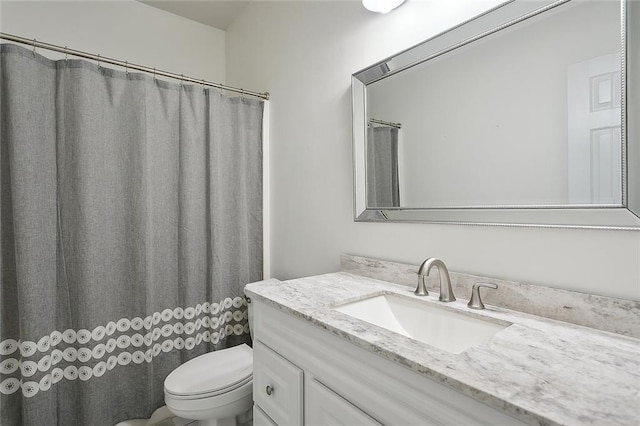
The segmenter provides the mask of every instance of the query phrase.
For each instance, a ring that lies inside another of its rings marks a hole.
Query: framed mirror
[[[354,151],[355,221],[421,222],[640,230],[640,99],[640,2],[605,0],[513,0],[413,47],[352,75]]]

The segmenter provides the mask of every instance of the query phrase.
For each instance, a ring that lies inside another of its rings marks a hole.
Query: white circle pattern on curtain
[[[92,331],[87,329],[55,331],[34,341],[21,341],[13,339],[6,339],[0,342],[0,356],[13,356],[0,361],[0,394],[11,394],[21,390],[24,397],[33,397],[39,392],[48,390],[63,379],[85,381],[101,377],[118,366],[149,363],[159,354],[183,349],[190,350],[204,342],[216,344],[227,336],[235,335],[240,336],[249,333],[248,314],[244,297],[227,298],[218,303],[205,302],[192,307],[165,309],[145,317],[125,318],[96,327]],[[37,381],[29,379],[37,374],[47,373]],[[57,366],[60,362],[74,363],[63,368]],[[55,348],[62,343],[73,345],[62,349]],[[116,355],[108,355],[117,350],[123,350]],[[100,361],[92,366],[86,364],[93,361]],[[116,334],[131,332],[135,334]],[[97,343],[91,347],[86,344]]]

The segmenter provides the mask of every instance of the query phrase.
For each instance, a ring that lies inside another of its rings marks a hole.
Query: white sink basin
[[[461,353],[470,347],[482,343],[499,331],[507,328],[510,324],[504,325],[438,307],[430,303],[395,295],[380,295],[336,307],[335,310],[367,322],[455,354]]]

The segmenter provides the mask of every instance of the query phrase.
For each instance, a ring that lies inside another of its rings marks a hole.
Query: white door
[[[568,72],[568,175],[569,203],[574,204],[605,204],[620,205],[622,201],[621,95],[620,54],[612,54],[598,57],[570,66]]]

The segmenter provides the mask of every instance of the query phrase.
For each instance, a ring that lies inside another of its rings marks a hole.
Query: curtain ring
[[[125,61],[125,72],[127,76],[129,75],[128,66],[128,61]]]
[[[97,64],[99,70],[100,68],[100,54],[98,54],[97,57]]]
[[[155,83],[156,81],[156,69],[154,66],[153,71],[153,79]]]
[[[64,49],[65,55],[65,62],[68,62],[68,48],[66,45]]]
[[[181,73],[180,82],[181,87],[183,84],[184,79],[184,75],[182,74]]]
[[[202,79],[202,83],[201,83],[202,85],[202,89],[204,93],[205,91],[205,81],[206,80]]]
[[[34,37],[33,42],[33,50],[32,52],[34,57],[36,54],[36,45],[37,41]]]

